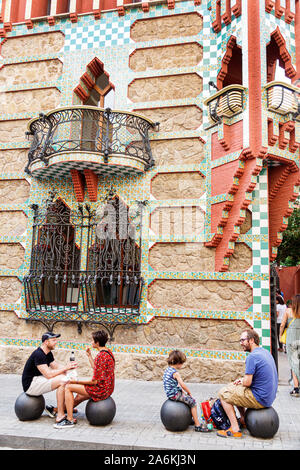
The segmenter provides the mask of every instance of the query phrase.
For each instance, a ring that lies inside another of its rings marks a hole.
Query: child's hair
[[[181,351],[177,350],[173,350],[169,355],[167,361],[169,365],[183,364],[186,360],[186,358],[185,354]]]

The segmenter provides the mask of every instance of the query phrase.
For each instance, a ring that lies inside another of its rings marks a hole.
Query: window
[[[142,280],[140,271],[141,255],[140,248],[136,241],[136,227],[129,221],[128,214],[128,208],[117,196],[108,202],[104,207],[102,219],[97,225],[95,242],[89,251],[88,271],[96,274],[96,281],[93,302],[96,308],[108,307],[117,309],[136,308],[139,306],[142,284]]]
[[[76,242],[76,237],[80,240],[80,232],[82,232],[82,224],[71,220],[71,211],[62,200],[59,199],[55,202],[48,204],[45,212],[40,210],[37,206],[34,207],[35,213],[35,217],[33,229],[32,252],[31,260],[30,275],[32,281],[30,290],[28,294],[34,304],[45,310],[67,306],[71,307],[77,304],[79,295],[80,257],[80,248]]]
[[[31,261],[29,273],[24,279],[26,307],[30,319],[64,321],[74,321],[74,314],[77,321],[103,323],[106,313],[112,323],[118,317],[118,323],[125,323],[138,315],[143,284],[141,273],[141,236],[136,240],[137,233],[142,233],[138,226],[129,221],[129,208],[116,196],[109,199],[104,207],[103,216],[98,221],[96,211],[92,211],[88,205],[83,206],[79,205],[77,210],[72,210],[60,199],[55,200],[52,194],[44,206],[33,205],[34,216]],[[141,225],[142,211],[139,205],[136,218]]]

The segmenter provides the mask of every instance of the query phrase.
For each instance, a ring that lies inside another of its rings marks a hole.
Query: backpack
[[[216,428],[220,430],[227,430],[230,426],[231,425],[229,420],[224,410],[220,401],[220,399],[217,399],[214,403],[211,408],[211,414],[210,416]]]

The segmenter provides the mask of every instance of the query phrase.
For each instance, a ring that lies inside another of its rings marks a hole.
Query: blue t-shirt
[[[173,378],[173,374],[177,372],[177,370],[176,369],[172,367],[168,367],[165,371],[163,377],[163,383],[166,394],[168,398],[173,398],[180,390],[181,392],[181,388],[178,384],[177,380]]]
[[[257,347],[249,354],[246,360],[245,374],[253,375],[252,383],[250,387],[253,394],[257,401],[264,407],[270,407],[275,399],[278,385],[278,376],[275,362],[269,351],[261,347]]]

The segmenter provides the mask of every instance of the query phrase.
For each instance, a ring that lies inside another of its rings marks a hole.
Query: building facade
[[[62,334],[56,357],[66,361],[71,350],[76,350],[81,374],[89,374],[85,350],[95,329],[105,327],[110,335],[119,378],[160,380],[169,350],[182,348],[188,357],[184,372],[186,380],[226,382],[243,372],[245,356],[239,345],[240,332],[251,325],[260,334],[261,344],[275,355],[273,293],[272,264],[299,191],[300,104],[300,0],[156,0],[134,3],[126,0],[0,0],[0,297],[0,372],[21,372],[26,357],[39,343],[45,328]]]

